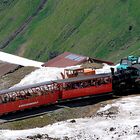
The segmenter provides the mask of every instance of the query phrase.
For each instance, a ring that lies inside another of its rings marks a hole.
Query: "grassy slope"
[[[0,3],[0,42],[4,41],[9,35],[13,32],[24,22],[26,18],[32,14],[38,5],[39,4],[39,0],[1,0]]]
[[[32,22],[26,30],[26,32],[17,37],[8,47],[3,50],[12,53],[18,53],[22,50],[21,54],[29,58],[45,61],[55,55],[60,53],[64,51],[69,51],[85,55],[116,61],[120,59],[120,58],[129,54],[135,54],[140,55],[140,51],[139,47],[140,41],[140,20],[139,16],[140,12],[139,4],[140,6],[140,1],[136,0],[133,1],[129,0],[117,0],[115,1],[109,0],[62,0],[48,0],[44,8],[39,14]],[[132,31],[129,30],[129,26],[132,26]]]

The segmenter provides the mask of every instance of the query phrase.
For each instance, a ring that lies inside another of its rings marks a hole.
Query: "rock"
[[[73,123],[76,123],[76,121],[74,119],[69,122]]]
[[[135,125],[134,128],[138,128],[138,125]]]
[[[110,131],[114,131],[116,129],[112,127],[111,126]]]

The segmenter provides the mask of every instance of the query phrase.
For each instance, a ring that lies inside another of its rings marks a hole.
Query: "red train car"
[[[103,74],[105,75],[99,74],[101,75],[94,75],[78,77],[60,80],[58,80],[47,82],[26,86],[14,88],[6,90],[0,91],[0,115],[6,114],[10,112],[14,112],[19,110],[23,110],[29,108],[37,107],[43,105],[54,104],[60,101],[66,100],[69,99],[82,97],[86,96],[102,94],[110,92],[112,92],[112,86],[111,75],[109,74]]]
[[[10,112],[14,112],[19,110],[23,110],[29,108],[40,106],[42,105],[53,104],[57,102],[59,97],[59,90],[56,84],[52,82],[50,82],[46,83],[36,84],[32,86],[24,86],[21,88],[16,88],[5,90],[0,92],[0,115],[9,113]]]
[[[71,79],[67,80],[64,82],[63,83],[62,98],[61,96],[62,100],[63,100],[75,98],[86,96],[102,94],[112,92],[112,83],[111,76],[109,75],[92,75],[90,76],[89,76]]]

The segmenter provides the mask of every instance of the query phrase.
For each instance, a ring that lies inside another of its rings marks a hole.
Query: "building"
[[[114,63],[98,59],[92,58],[85,56],[83,56],[81,55],[68,52],[63,52],[65,53],[61,54],[54,58],[43,64],[42,66],[47,67],[63,67],[72,66],[79,65],[83,64],[87,62],[90,63],[88,62],[93,63],[106,63],[110,65],[114,65],[112,64]]]

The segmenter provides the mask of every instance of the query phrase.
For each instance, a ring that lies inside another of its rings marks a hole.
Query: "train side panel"
[[[53,93],[47,93],[49,94],[33,97],[28,98],[30,99],[19,100],[11,102],[0,104],[0,115],[5,114],[10,112],[14,112],[19,110],[23,110],[29,108],[35,107],[43,105],[52,104],[57,102],[59,97],[58,95],[59,95],[58,93],[60,92],[57,91]]]
[[[96,95],[105,93],[112,92],[112,83],[107,83],[109,84],[104,84],[97,86],[92,86],[84,88],[75,89],[67,90],[63,90],[62,95],[62,100],[64,100],[68,99],[81,97],[85,96]]]

